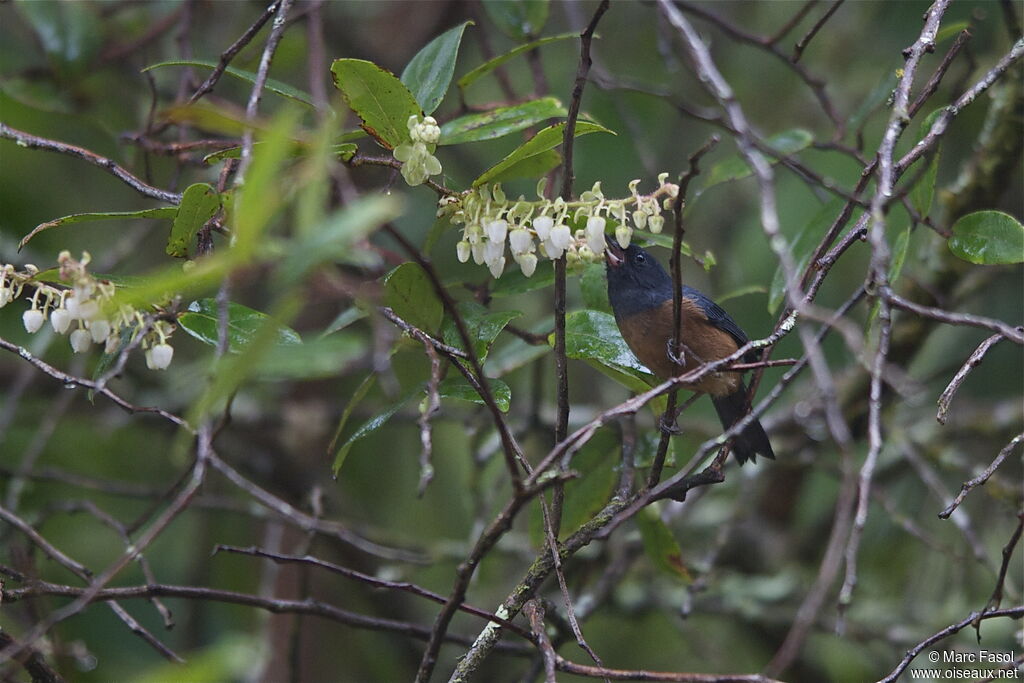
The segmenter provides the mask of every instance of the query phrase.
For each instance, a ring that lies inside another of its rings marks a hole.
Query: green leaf
[[[553,261],[545,260],[537,265],[537,269],[531,277],[527,277],[518,269],[513,270],[494,282],[490,294],[494,297],[501,297],[517,295],[552,286],[555,278]]]
[[[207,155],[203,159],[203,163],[210,164],[227,159],[236,159],[241,157],[241,146],[227,148]],[[332,146],[332,151],[341,161],[345,162],[350,160],[354,156],[358,149],[354,143],[340,143]],[[295,145],[291,151],[290,156],[300,156],[308,151],[308,146],[296,140]],[[254,151],[263,143],[254,143]],[[361,130],[361,134],[365,135]]]
[[[605,275],[605,265],[598,263],[586,265],[580,280],[580,285],[583,301],[586,308],[607,313],[612,312],[607,292],[607,281]]]
[[[72,214],[43,223],[37,226],[20,241],[18,249],[22,249],[34,236],[45,230],[67,224],[102,220],[143,218],[152,219],[173,219],[178,211],[178,207],[163,207],[134,211],[106,212]]]
[[[221,198],[213,187],[205,183],[196,183],[185,189],[173,223],[166,247],[166,253],[170,256],[178,258],[188,258],[197,233],[209,219],[213,217],[221,205]]]
[[[320,335],[322,337],[332,334],[345,328],[359,320],[363,319],[367,317],[367,312],[357,306],[351,306],[340,313],[335,318]]]
[[[546,23],[549,12],[549,0],[484,0],[483,5],[489,17],[501,31],[514,40],[522,41],[538,34]]]
[[[670,576],[687,584],[691,583],[692,579],[683,561],[681,548],[672,533],[658,515],[656,511],[649,507],[642,509],[635,519],[640,532],[645,552],[656,568]]]
[[[190,303],[188,311],[179,316],[177,323],[189,335],[209,345],[216,346],[218,342],[219,315],[217,301],[211,297]],[[271,319],[263,313],[234,302],[228,302],[228,329],[229,352],[239,353],[250,344],[263,325]],[[276,344],[292,346],[302,344],[301,336],[289,327],[278,325]]]
[[[958,219],[952,227],[953,234],[947,243],[951,252],[959,258],[975,264],[989,265],[1024,263],[1024,227],[1014,216],[998,211],[986,210],[972,213]]]
[[[702,187],[702,192],[716,185],[729,181],[745,178],[752,174],[752,170],[741,156],[737,155],[726,159],[713,166],[707,176]],[[764,142],[782,157],[790,156],[810,146],[813,142],[813,136],[809,131],[802,129],[791,129],[772,136]]]
[[[422,267],[415,263],[407,262],[394,269],[385,276],[384,304],[393,310],[395,314],[410,324],[432,335],[441,323],[443,312],[443,304],[437,296],[427,274]]]
[[[360,426],[341,446],[337,451],[335,455],[333,467],[334,476],[337,476],[338,472],[344,463],[351,448],[355,443],[378,430],[400,410],[411,399],[424,390],[421,383],[404,395],[396,402],[376,414]],[[347,414],[343,417],[347,419]],[[355,396],[352,401],[355,402]]]
[[[957,21],[942,27],[937,33],[934,41],[936,45],[940,44],[945,41],[953,37],[963,31],[969,29],[969,23],[966,21]]]
[[[462,375],[447,378],[438,384],[438,393],[441,398],[460,400],[484,406],[484,400]],[[506,383],[498,379],[486,379],[499,410],[503,412],[508,412],[511,400],[511,390]]]
[[[475,22],[467,21],[435,38],[417,53],[405,68],[401,76],[401,80],[413,94],[425,114],[432,114],[442,101],[453,76],[458,52],[465,28]]]
[[[824,205],[799,232],[795,238],[788,246],[796,267],[796,272],[800,274],[805,270],[818,244],[845,204],[844,200],[837,198]],[[785,278],[781,265],[778,265],[774,274],[769,292],[768,303],[768,309],[770,313],[774,313],[785,299]]]
[[[565,501],[562,516],[562,525],[563,535],[568,535],[597,514],[609,500],[619,477],[620,441],[615,431],[610,429],[601,429],[573,456],[572,467],[580,476],[567,482],[565,488]]]
[[[499,138],[528,128],[548,119],[566,117],[567,111],[555,97],[546,97],[512,106],[497,108],[487,112],[466,115],[445,123],[441,128],[441,136],[438,145],[451,145]]]
[[[763,286],[754,284],[740,287],[715,297],[715,301],[720,305],[724,302],[739,297],[757,293],[767,293],[768,290]]]
[[[289,244],[287,253],[278,270],[282,285],[287,286],[298,281],[312,269],[327,261],[339,261],[350,263],[361,254],[353,246],[385,222],[400,215],[401,203],[397,197],[380,195],[361,198],[349,204],[330,215],[318,226],[306,232],[302,238]]]
[[[563,133],[566,123],[564,122],[542,129],[532,138],[512,152],[501,161],[486,171],[473,182],[473,187],[477,187],[483,184],[495,181],[502,173],[521,161],[553,149],[562,143]],[[615,134],[610,130],[592,122],[578,121],[574,132],[576,137],[597,132]]]
[[[365,356],[366,348],[365,343],[361,336],[349,335],[334,335],[329,337],[322,337],[298,344],[278,344],[272,347],[261,360],[254,373],[260,379],[277,381],[284,380],[300,380],[323,379],[336,377],[354,362]]]
[[[278,80],[266,78],[265,89],[309,107],[314,107],[312,98],[309,94]],[[151,70],[168,66],[182,66],[214,70],[218,66],[219,62],[211,60],[168,60],[145,67],[141,72],[146,72]],[[229,66],[225,69],[225,74],[254,85],[258,74],[252,72]]]
[[[361,127],[382,145],[389,150],[409,140],[407,121],[411,115],[421,115],[421,108],[407,86],[390,72],[369,61],[354,59],[337,59],[332,65],[331,69],[335,84],[340,89],[347,104],[362,121]]]
[[[173,106],[161,111],[159,117],[161,121],[174,123],[191,125],[205,132],[238,138],[242,136],[247,130],[265,130],[265,121],[259,119],[252,121],[247,121],[241,113],[201,101],[193,104],[186,104]]]
[[[492,312],[476,302],[462,302],[457,307],[469,335],[473,343],[474,352],[481,363],[485,360],[491,346],[500,333],[511,320],[521,317],[522,313],[515,311],[498,311]],[[442,330],[444,340],[447,344],[464,350],[465,348],[453,318],[446,316]]]
[[[863,123],[892,93],[897,83],[898,78],[895,70],[889,70],[882,79],[863,100],[857,109],[847,122],[847,128],[851,130],[858,130]]]
[[[376,374],[372,371],[358,386],[344,409],[337,426],[328,449],[329,452],[334,450],[341,435],[354,409],[365,397],[376,381]],[[349,449],[344,447],[344,453],[340,452],[336,453],[335,460],[332,467],[334,477],[337,477],[338,472],[343,463]]]
[[[535,155],[528,157],[517,162],[490,178],[490,182],[504,182],[519,179],[527,179],[534,180],[545,175],[551,170],[557,167],[562,161],[561,155],[552,149]]]
[[[513,58],[543,45],[558,41],[579,38],[579,33],[570,32],[547,37],[518,46],[510,51],[492,59],[475,68],[460,78],[457,82],[458,87],[463,90],[477,80]]]
[[[923,175],[911,191],[910,196],[911,202],[915,209],[922,218],[926,217],[932,207],[939,163],[941,146],[936,144],[931,160],[927,162],[928,166]],[[934,109],[923,121],[919,128],[917,139],[919,141],[927,135],[936,121],[945,111],[945,107]]]
[[[623,339],[613,316],[604,312],[589,310],[571,312],[566,319],[566,352],[568,357],[596,362],[598,365],[641,380],[649,376],[650,372],[636,357]],[[554,335],[548,341],[553,345]],[[642,390],[650,387],[645,385]]]

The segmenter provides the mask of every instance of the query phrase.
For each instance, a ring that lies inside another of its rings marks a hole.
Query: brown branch
[[[948,519],[972,489],[985,484],[995,471],[1005,460],[1017,445],[1024,441],[1024,432],[1014,437],[997,455],[990,465],[979,475],[963,483],[960,491],[956,497],[938,516],[943,519]]]
[[[18,355],[49,376],[61,382],[68,388],[85,387],[105,396],[130,414],[141,413],[155,413],[194,434],[194,431],[185,420],[169,412],[159,408],[133,405],[97,382],[65,373],[51,366],[33,355],[26,349],[0,338],[0,347]]]
[[[950,625],[925,639],[910,649],[893,671],[877,682],[879,683],[893,683],[900,677],[917,655],[932,645],[948,637],[973,624],[977,621],[1003,617],[1018,619],[1024,617],[1024,606],[1017,607],[994,611],[979,615],[972,614],[959,622]]]
[[[976,315],[950,312],[943,309],[917,304],[888,290],[880,292],[881,296],[889,301],[893,306],[920,316],[933,319],[948,324],[976,327],[993,331],[998,333],[1003,337],[1020,345],[1024,345],[1024,326],[1013,327],[1002,321]]]
[[[112,160],[101,156],[85,148],[37,136],[13,128],[0,121],[0,138],[12,140],[21,147],[47,150],[69,155],[83,160],[107,171],[143,195],[172,204],[180,204],[181,194],[167,191],[149,185]]]
[[[811,41],[825,24],[842,4],[845,0],[836,0],[824,14],[799,41],[795,44],[793,52],[789,58],[791,62],[796,63],[801,59],[803,52]]]
[[[981,364],[989,350],[997,343],[1005,338],[1002,334],[995,334],[986,339],[979,345],[952,379],[940,396],[937,402],[938,408],[936,419],[940,424],[946,424],[949,407],[953,397],[972,370]]]

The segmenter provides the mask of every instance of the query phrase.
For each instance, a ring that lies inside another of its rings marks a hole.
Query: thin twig
[[[989,350],[997,343],[1006,337],[1001,334],[996,334],[989,337],[979,345],[951,380],[937,401],[938,409],[935,419],[941,424],[946,424],[949,407],[953,397],[972,370],[981,364]]]
[[[978,486],[984,485],[1015,448],[1024,440],[1024,433],[1020,433],[1011,440],[998,454],[989,466],[979,475],[963,483],[960,491],[952,502],[942,511],[937,515],[943,519],[948,519],[961,503],[969,492]]]
[[[13,128],[0,121],[0,138],[12,140],[22,147],[52,151],[76,157],[105,170],[117,177],[142,195],[172,204],[180,204],[181,194],[164,190],[151,186],[129,172],[114,161],[81,147],[37,136]]]

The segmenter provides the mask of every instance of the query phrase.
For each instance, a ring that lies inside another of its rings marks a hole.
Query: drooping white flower
[[[530,232],[522,228],[516,228],[509,233],[509,242],[510,248],[513,254],[523,254],[530,251],[533,247],[533,240]]]
[[[146,353],[147,366],[151,369],[158,370],[164,370],[169,366],[172,360],[174,351],[173,347],[165,343],[153,345]]]
[[[78,328],[71,333],[70,338],[70,343],[72,348],[75,353],[82,353],[87,351],[91,347],[92,340],[90,332],[84,328]]]
[[[93,341],[98,344],[106,342],[111,332],[111,325],[107,320],[100,318],[90,322],[89,328]]]
[[[543,241],[548,239],[554,225],[554,222],[552,218],[548,216],[540,216],[532,221],[532,226],[539,240]]]
[[[605,234],[606,219],[600,216],[592,216],[587,220],[586,229],[586,237],[587,245],[594,254],[603,254],[606,245]]]
[[[551,231],[549,238],[551,245],[560,253],[567,249],[572,241],[572,234],[568,225],[564,224],[557,224]]]
[[[13,293],[12,288],[4,286],[0,287],[0,308],[2,308],[8,304],[13,298]]]
[[[484,243],[476,243],[471,246],[472,255],[475,265],[482,265],[485,261],[485,247]]]
[[[32,334],[36,333],[42,326],[44,322],[44,316],[41,310],[33,308],[24,312],[23,317],[23,323],[26,331]]]
[[[484,229],[488,239],[493,242],[499,243],[503,243],[506,237],[508,229],[508,222],[503,219],[499,219],[488,222]]]
[[[500,278],[506,264],[506,260],[503,255],[501,258],[488,262],[488,266],[492,276],[496,279]]]
[[[71,321],[71,316],[65,308],[58,308],[53,310],[50,316],[51,325],[54,331],[59,334],[64,334],[69,328]]]
[[[522,273],[527,277],[531,277],[536,269],[538,259],[536,255],[531,253],[525,253],[519,259],[519,263]]]
[[[650,217],[648,221],[648,228],[653,234],[658,234],[662,231],[664,223],[664,218],[659,214]]]

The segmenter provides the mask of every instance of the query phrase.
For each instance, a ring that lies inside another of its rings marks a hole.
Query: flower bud
[[[505,257],[501,257],[501,258],[488,262],[489,269],[493,277],[497,280],[502,275],[506,261]]]
[[[461,263],[465,263],[469,260],[471,253],[471,245],[468,241],[462,240],[457,245],[457,255],[458,259]]]
[[[664,223],[664,218],[659,214],[650,217],[648,221],[648,227],[650,231],[655,234],[659,234],[662,230]]]
[[[547,240],[550,235],[554,222],[552,218],[548,216],[540,216],[532,221],[532,226],[538,237],[541,241]]]
[[[478,225],[474,224],[467,227],[465,234],[465,239],[472,245],[476,245],[480,243],[483,235],[483,229]]]
[[[632,213],[632,218],[634,223],[638,229],[642,229],[646,226],[648,218],[647,214],[641,210],[637,210]]]
[[[523,254],[530,251],[533,246],[532,236],[529,231],[522,228],[516,228],[509,233],[509,242],[510,248],[513,254]]]
[[[615,233],[616,240],[620,246],[624,249],[628,247],[631,241],[632,231],[629,227],[624,224],[621,224],[616,228]]]
[[[85,352],[90,348],[92,340],[89,331],[83,328],[78,328],[71,333],[70,338],[70,343],[72,348],[75,353],[81,353]]]
[[[24,312],[23,317],[23,323],[26,331],[33,335],[35,333],[42,327],[44,320],[43,312],[34,308]]]
[[[13,298],[13,292],[11,288],[7,287],[0,287],[0,309],[7,305]]]
[[[485,231],[488,238],[490,241],[498,243],[503,243],[506,237],[508,228],[508,223],[503,219],[497,219],[489,222],[485,227]]]
[[[51,325],[54,331],[59,334],[64,334],[69,328],[71,321],[71,316],[65,308],[58,308],[53,310],[50,316]]]
[[[147,361],[147,366],[155,370],[163,370],[167,368],[172,361],[174,348],[164,342],[151,347],[146,353]]]
[[[526,277],[531,277],[536,269],[538,259],[537,256],[531,253],[527,253],[522,255],[519,260],[519,264],[522,272]]]
[[[592,216],[587,220],[586,231],[586,237],[587,245],[594,254],[603,254],[606,244],[604,233],[606,221],[603,217],[597,216]]]

